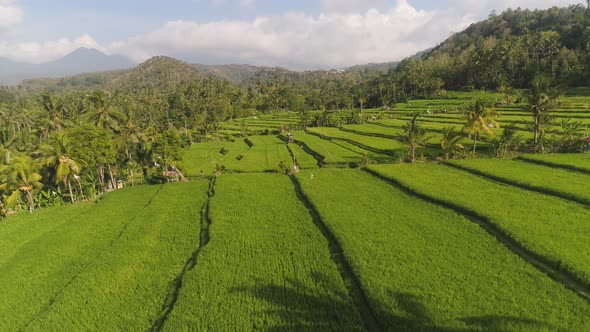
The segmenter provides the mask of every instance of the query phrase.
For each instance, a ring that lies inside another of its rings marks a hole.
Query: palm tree
[[[154,160],[155,158],[152,143],[147,140],[145,141],[141,141],[138,147],[137,152],[137,163],[141,166],[142,172],[144,178],[144,182],[147,183],[149,174],[148,172],[151,167],[154,166]]]
[[[54,182],[57,186],[61,181],[69,191],[70,199],[72,203],[76,202],[74,197],[71,183],[71,178],[79,175],[81,169],[80,164],[70,157],[68,156],[64,142],[64,135],[57,135],[52,137],[51,144],[46,144],[41,146],[39,153],[46,166],[51,167],[54,171]]]
[[[500,127],[495,118],[497,118],[497,114],[495,110],[491,108],[491,101],[480,98],[468,106],[466,116],[467,123],[465,124],[464,129],[467,133],[469,138],[473,140],[473,154],[475,154],[477,141],[481,139],[482,134],[486,134],[490,136],[495,136],[493,129]]]
[[[47,118],[48,124],[48,128],[47,135],[52,132],[59,131],[63,128],[63,120],[60,116],[63,114],[63,110],[64,106],[62,100],[49,93],[41,94],[39,102],[44,113]]]
[[[98,90],[86,96],[90,105],[89,112],[85,115],[85,119],[90,123],[96,126],[107,130],[113,132],[117,130],[120,122],[124,119],[124,115],[114,110],[112,106],[118,94],[112,95],[112,96],[102,91]]]
[[[405,131],[401,134],[396,135],[396,139],[402,143],[410,145],[411,151],[411,162],[414,163],[415,161],[415,156],[417,147],[424,146],[431,137],[426,136],[427,133],[425,129],[421,128],[417,122],[418,113],[413,115],[411,120],[407,122],[408,123],[401,128]]]
[[[361,114],[363,113],[364,109],[364,104],[366,103],[367,99],[367,97],[363,95],[361,97],[360,95],[358,99],[360,106],[360,110]]]
[[[544,133],[542,132],[547,121],[542,121],[549,119],[549,111],[557,105],[557,100],[559,96],[558,90],[550,88],[550,79],[542,74],[533,79],[531,89],[524,95],[528,102],[528,103],[524,108],[525,111],[532,113],[533,119],[534,149],[535,151],[544,150],[541,137]]]
[[[464,137],[458,132],[456,131],[454,127],[443,127],[443,136],[441,140],[441,148],[444,154],[445,159],[448,160],[449,158],[449,154],[464,149],[464,146],[458,142]]]
[[[6,201],[8,205],[12,205],[19,201],[21,195],[25,195],[30,213],[34,210],[33,190],[42,188],[42,176],[37,171],[37,166],[31,158],[25,155],[21,155],[12,159],[10,164],[0,166],[0,174],[4,174],[5,178],[4,182],[0,183],[0,190],[8,192],[10,194]]]

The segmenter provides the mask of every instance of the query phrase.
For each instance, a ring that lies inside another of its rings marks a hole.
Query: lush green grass
[[[239,158],[245,154],[249,149],[249,147],[242,138],[235,141],[216,141],[212,142],[196,143],[183,152],[184,164],[187,176],[199,176],[202,169],[205,175],[212,175],[215,170],[215,165],[223,166],[234,163]]]
[[[289,144],[288,147],[295,158],[297,163],[301,169],[313,169],[318,167],[318,161],[311,155],[305,152],[303,148],[299,145],[295,143],[296,144]]]
[[[275,174],[237,174],[220,176],[216,185],[216,193],[211,202],[210,212],[211,220],[210,242],[199,254],[196,267],[187,273],[178,301],[165,326],[166,330],[216,330],[237,331],[264,330],[358,330],[362,328],[359,314],[349,297],[335,265],[331,260],[327,241],[314,225],[309,213],[300,201],[296,198],[293,185],[287,176]]]
[[[363,156],[359,153],[350,150],[314,135],[308,134],[303,131],[297,131],[294,135],[295,142],[300,142],[304,144],[317,155],[323,158],[322,162],[328,164],[346,164],[360,161]]]
[[[234,143],[219,141],[212,142],[196,143],[192,145],[184,151],[183,158],[185,171],[185,175],[195,177],[200,175],[201,170],[208,174],[212,174],[214,169],[214,160],[217,160],[224,156],[220,152],[223,147],[229,144],[233,145]],[[238,145],[244,144],[242,141]]]
[[[589,152],[584,154],[531,154],[521,155],[520,159],[527,161],[542,163],[550,166],[554,166],[558,167],[567,168],[584,172],[590,173],[590,156]]]
[[[483,174],[502,181],[534,189],[567,198],[571,198],[577,201],[590,205],[590,175],[582,174],[565,170],[538,165],[521,161],[493,159],[473,159],[469,160],[462,160],[450,161],[449,163],[474,172]]]
[[[221,162],[229,171],[249,172],[280,171],[279,164],[282,160],[290,167],[294,164],[287,148],[287,143],[274,136],[252,136],[247,139],[254,145],[235,158],[226,158]]]
[[[590,308],[584,301],[551,280],[502,246],[476,225],[449,210],[416,199],[361,171],[344,170],[303,171],[297,176],[305,193],[312,201],[324,221],[332,230],[338,239],[376,310],[379,318],[389,330],[417,330],[430,329],[457,330],[555,330],[559,329],[574,330],[590,328]]]
[[[390,178],[415,191],[477,214],[486,218],[504,232],[531,251],[543,257],[553,264],[575,275],[590,285],[590,247],[588,243],[588,234],[590,234],[590,210],[578,204],[567,202],[561,199],[497,183],[445,166],[433,164],[402,164],[398,165],[376,165],[368,168]]]
[[[391,153],[395,150],[406,148],[400,143],[393,139],[361,135],[349,132],[343,131],[337,128],[328,128],[321,127],[317,128],[309,128],[310,132],[319,134],[325,137],[351,141],[361,144],[362,146],[381,151],[385,153]]]
[[[0,326],[10,330],[24,329],[41,330],[75,330],[83,327],[87,329],[128,330],[149,329],[159,316],[171,285],[198,244],[200,224],[200,210],[206,198],[207,183],[203,182],[167,185],[162,188],[145,186],[122,190],[106,195],[100,202],[75,206],[66,213],[56,215],[55,222],[59,225],[18,246],[0,267]],[[29,226],[34,229],[38,219],[33,215],[18,222],[23,228]],[[5,225],[0,223],[0,236],[4,239]]]

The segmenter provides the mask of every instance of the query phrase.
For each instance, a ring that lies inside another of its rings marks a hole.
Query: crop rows
[[[499,181],[550,194],[573,200],[585,204],[590,205],[590,191],[588,187],[590,183],[590,175],[582,174],[561,169],[559,169],[512,160],[484,159],[474,159],[470,160],[462,160],[450,161],[449,164]]]
[[[399,190],[361,171],[345,170],[322,170],[302,172],[297,176],[305,194],[310,198],[322,219],[330,228],[341,243],[345,255],[350,262],[385,328],[391,330],[570,330],[585,329],[590,326],[589,308],[583,300],[553,281],[502,246],[478,226],[449,210],[411,197]]]
[[[314,135],[309,134],[303,131],[297,131],[294,135],[295,141],[303,144],[314,153],[321,158],[323,163],[328,164],[346,164],[360,161],[362,157],[361,153],[354,152],[351,150],[338,145]]]
[[[200,210],[206,198],[207,181],[184,184],[169,185],[162,187],[143,187],[124,190],[107,195],[97,204],[84,204],[63,216],[67,221],[21,245],[17,251],[0,266],[0,326],[10,330],[24,329],[41,330],[75,330],[83,327],[87,329],[128,330],[149,329],[158,318],[175,279],[198,244],[200,228]],[[38,220],[29,220],[21,222],[28,225]]]
[[[310,213],[296,197],[293,187],[287,176],[274,174],[236,174],[222,176],[217,180],[215,196],[211,199],[210,212],[210,242],[200,251],[197,267],[187,273],[177,302],[164,326],[164,330],[225,330],[229,331],[264,330],[359,330],[363,327],[359,313],[351,299],[335,265],[331,260],[327,241],[314,225]]]
[[[450,206],[484,218],[525,248],[548,261],[554,266],[568,273],[584,283],[590,286],[590,246],[588,246],[588,234],[590,234],[590,211],[585,207],[560,199],[489,181],[449,167],[431,164],[418,164],[416,165],[379,165],[369,166],[370,170],[391,179],[413,191],[446,203]]]
[[[553,167],[569,169],[581,172],[590,173],[590,155],[586,154],[550,154],[540,155],[531,154],[519,156],[519,158],[526,161],[542,164]]]
[[[247,138],[252,145],[247,151],[243,151],[242,154],[234,158],[226,158],[220,163],[230,171],[251,172],[279,171],[279,164],[282,160],[290,167],[293,163],[285,142],[279,139],[275,136],[254,136]]]

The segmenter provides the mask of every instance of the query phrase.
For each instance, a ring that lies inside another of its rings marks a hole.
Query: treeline
[[[235,95],[240,90],[220,81],[207,79],[183,84],[170,91],[162,91],[146,89],[136,93],[122,92],[110,92],[99,90],[58,95],[48,93],[18,98],[5,98],[0,104],[0,214],[6,214],[17,209],[30,209],[93,198],[106,190],[118,188],[122,182],[128,184],[167,181],[163,174],[170,171],[182,178],[182,161],[181,148],[198,139],[207,140],[216,129],[218,122],[230,117],[244,115],[236,111],[233,100],[241,99]]]
[[[543,150],[543,133],[549,120],[548,111],[553,105],[552,86],[586,84],[590,76],[590,44],[589,11],[581,5],[542,11],[510,10],[477,24],[454,36],[425,55],[424,59],[408,58],[386,73],[369,70],[295,72],[277,68],[267,68],[247,77],[240,85],[202,75],[191,65],[166,57],[156,57],[132,70],[56,80],[53,86],[43,85],[49,92],[31,93],[24,88],[0,88],[0,212],[5,213],[15,208],[30,208],[91,198],[109,188],[117,188],[119,181],[132,182],[163,181],[163,172],[172,171],[182,175],[180,149],[187,144],[214,138],[222,121],[263,112],[293,111],[301,114],[302,125],[333,126],[343,121],[334,117],[330,110],[353,109],[352,116],[344,120],[354,124],[362,120],[363,109],[369,107],[391,107],[408,99],[438,96],[444,97],[446,89],[497,89],[526,88],[539,93],[528,98],[535,136],[534,151]],[[540,82],[536,88],[532,82]]]

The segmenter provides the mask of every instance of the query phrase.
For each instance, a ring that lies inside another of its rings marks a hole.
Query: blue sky
[[[211,63],[248,63],[260,65],[281,65],[297,69],[318,68],[334,68],[361,63],[397,60],[440,42],[450,35],[485,17],[494,9],[500,11],[509,7],[538,8],[579,3],[571,0],[346,0],[106,0],[99,1],[68,0],[0,0],[0,56],[23,62],[45,62],[64,55],[78,47],[94,47],[110,54],[123,54],[138,62],[155,55],[171,55],[190,62]]]

